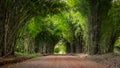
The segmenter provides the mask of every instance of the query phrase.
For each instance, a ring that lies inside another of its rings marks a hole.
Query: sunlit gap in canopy
[[[61,40],[55,45],[54,50],[54,54],[66,54],[66,44]]]

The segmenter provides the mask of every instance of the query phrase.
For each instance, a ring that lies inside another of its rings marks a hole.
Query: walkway
[[[24,62],[19,63],[12,65],[11,65],[7,68],[106,68],[106,67],[102,65],[92,61],[87,61],[79,60],[81,59],[76,56],[75,56],[63,55],[65,56],[59,55],[50,55],[52,56],[47,56],[35,58]]]

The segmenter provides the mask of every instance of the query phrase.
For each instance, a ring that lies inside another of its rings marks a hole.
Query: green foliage
[[[48,46],[52,46],[58,43],[58,41],[62,39],[63,38],[67,40],[68,42],[72,43],[74,39],[78,37],[82,32],[83,34],[83,29],[84,31],[84,35],[85,33],[87,28],[86,24],[87,26],[87,18],[83,16],[83,14],[79,12],[78,8],[77,10],[78,5],[76,5],[77,3],[72,1],[75,1],[73,0],[68,0],[70,1],[66,1],[67,5],[71,8],[67,9],[70,11],[64,11],[60,10],[60,13],[57,13],[52,12],[51,11],[52,15],[48,13],[46,16],[42,16],[38,15],[34,17],[29,21],[28,26],[29,27],[27,27],[29,31],[28,31],[31,38],[34,39],[35,39],[35,47],[39,47],[38,48],[40,47],[44,45],[42,44],[40,44],[41,43],[44,41]],[[62,49],[62,46],[61,45],[62,50],[63,48],[65,51],[64,46]],[[60,50],[58,49],[54,50],[56,51]],[[42,45],[40,46],[39,46],[39,43],[40,45]],[[49,5],[48,3],[47,5]],[[54,11],[56,12],[56,10]],[[44,14],[43,12],[42,14]],[[27,46],[26,44],[25,46]]]
[[[59,53],[60,49],[60,47],[59,49],[58,47],[54,49],[54,51],[56,54]]]
[[[31,18],[33,19],[29,22],[28,27],[30,31],[30,34],[34,39],[36,35],[42,31],[42,26],[43,28],[42,24],[43,25],[42,23],[44,23],[43,19],[44,21],[44,18],[39,16],[37,17]]]
[[[68,26],[65,19],[66,18],[66,14],[64,13],[60,13],[62,14],[55,15],[51,17],[51,16],[46,19],[47,20],[49,21],[47,22],[52,22],[54,26],[55,24],[56,28],[54,28],[55,31],[57,35],[60,35],[58,36],[63,37],[70,41],[71,37],[71,34]]]
[[[120,39],[116,40],[114,48],[114,52],[117,53],[119,53],[120,51]]]
[[[89,2],[88,0],[75,0],[76,2],[75,6],[77,11],[78,11],[83,15],[81,16],[88,17],[90,13],[90,9]]]
[[[116,39],[115,46],[120,46],[120,39],[118,39],[117,41]]]
[[[101,35],[102,35],[101,39],[101,43],[102,49],[106,50],[107,52],[107,49],[109,46],[111,42],[109,41],[114,39],[114,42],[117,40],[120,35],[120,26],[119,21],[120,23],[120,16],[119,18],[120,14],[120,2],[118,1],[115,2],[112,2],[111,8],[109,9],[108,14],[106,17],[102,17],[104,18],[102,21],[102,28]],[[115,44],[116,43],[112,44],[114,47]],[[107,9],[110,7],[106,8]]]
[[[54,53],[57,54],[66,54],[66,46],[64,42],[60,41],[59,41],[58,45],[57,43],[54,49]]]
[[[15,55],[20,55],[25,56],[31,58],[32,58],[43,56],[39,53],[35,53],[29,54],[27,53],[15,52]]]
[[[120,21],[120,1],[115,2],[113,3],[113,7],[110,9],[109,14],[109,15],[111,19],[111,23],[115,32],[116,32],[117,37],[119,37],[120,33],[120,23],[119,25]]]
[[[54,35],[53,30],[51,30],[55,27],[51,28],[49,28],[53,26],[51,25],[47,23],[46,23],[45,19],[48,14],[56,14],[60,12],[60,11],[65,9],[67,7],[63,7],[65,6],[65,2],[61,2],[60,0],[50,1],[52,0],[46,0],[48,1],[43,0],[37,1],[39,0],[35,1],[37,0],[28,1],[27,0],[23,1],[20,1],[24,3],[20,4],[19,3],[20,7],[19,8],[23,7],[21,10],[20,8],[21,12],[23,10],[25,9],[25,12],[30,14],[31,17],[32,15],[32,19],[27,23],[29,24],[27,24],[20,29],[20,31],[19,40],[18,38],[16,45],[17,43],[16,50],[19,52],[26,53],[30,53],[32,52],[33,54],[34,50],[35,47],[37,47],[33,45],[35,45],[34,38],[35,40],[37,36],[40,40],[41,41],[43,41],[44,39],[44,41],[52,43],[54,41],[55,44],[57,42],[55,42],[58,36],[59,35]],[[28,9],[26,9],[27,4],[29,4],[31,5],[28,5]],[[32,48],[30,51],[31,46]],[[40,37],[38,36],[39,34],[40,36]]]
[[[103,27],[100,27],[100,38],[101,40],[99,44],[100,44],[100,50],[104,52],[104,53],[108,50],[110,39],[112,35],[112,34],[116,36],[117,39],[120,35],[120,23],[119,25],[120,19],[120,2],[116,2],[112,3],[112,7],[110,10],[111,4],[111,0],[95,0],[97,1],[92,0],[88,1],[90,0],[42,0],[38,2],[37,2],[34,0],[31,1],[35,2],[30,4],[31,6],[34,10],[31,10],[30,14],[34,13],[32,19],[28,22],[27,26],[24,26],[25,30],[21,31],[20,36],[23,37],[24,41],[23,43],[25,43],[24,46],[21,46],[21,44],[18,44],[17,48],[27,48],[25,49],[28,50],[27,47],[29,47],[28,43],[30,43],[30,40],[31,39],[35,41],[33,41],[35,43],[34,46],[40,48],[42,48],[42,46],[46,46],[53,47],[55,46],[55,50],[54,48],[55,53],[59,53],[60,51],[65,53],[66,51],[66,47],[65,42],[64,42],[60,40],[65,39],[67,42],[72,43],[78,40],[75,39],[82,39],[82,42],[80,43],[85,43],[83,47],[85,51],[86,50],[91,50],[91,47],[95,47],[94,45],[90,46],[92,44],[96,41],[96,39],[93,40],[92,37],[93,39],[95,37],[93,33],[93,37],[88,34],[91,34],[88,32],[96,31],[93,29],[88,27],[91,25],[97,25],[99,24],[95,24],[99,21],[96,21],[96,23],[90,23],[89,21],[94,20],[89,18],[93,15],[93,19],[94,17],[94,12],[96,12],[96,14],[101,15],[101,21],[100,25]],[[29,40],[26,41],[24,40],[28,38]],[[43,45],[42,43],[43,42],[47,45]],[[83,38],[78,37],[80,36],[83,36]],[[89,37],[89,36],[92,38],[90,40]],[[20,52],[24,52],[25,50],[24,50]],[[91,41],[95,41],[92,43],[91,42]],[[93,28],[95,27],[97,26],[93,26]],[[99,8],[100,10],[100,11],[98,10]],[[97,32],[92,32],[95,33]],[[109,10],[109,14],[108,12]],[[29,38],[27,37],[29,36]],[[19,42],[22,42],[23,40],[22,41]],[[77,44],[76,42],[75,44]],[[91,3],[92,2],[94,3]],[[42,5],[39,5],[40,4]]]

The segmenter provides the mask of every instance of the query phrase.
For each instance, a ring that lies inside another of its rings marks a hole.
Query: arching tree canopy
[[[120,23],[119,25],[120,19],[120,1],[118,0],[114,1],[110,0],[1,0],[0,3],[0,56],[7,56],[12,55],[16,52],[35,53],[49,54],[53,54],[55,45],[59,45],[59,41],[60,42],[64,43],[66,49],[66,53],[80,53],[97,54],[101,54],[106,53],[113,52],[116,41],[118,41],[120,36]]]

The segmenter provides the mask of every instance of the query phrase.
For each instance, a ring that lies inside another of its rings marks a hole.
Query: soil
[[[28,60],[27,61],[15,64],[4,66],[2,67],[7,68],[108,68],[104,65],[102,65],[98,63],[91,61],[86,60],[88,61],[85,60],[83,61],[84,60],[79,60],[81,59],[77,57],[79,56],[64,55],[52,55],[48,56],[40,57]]]
[[[12,57],[3,57],[5,58],[1,57],[0,58],[0,66],[2,66],[4,65],[16,63],[24,61],[31,58],[24,56],[14,56],[16,57],[10,56]],[[1,68],[2,67],[0,67],[0,68]]]
[[[84,54],[68,55],[52,55],[40,57],[36,58],[30,59],[26,61],[18,63],[15,62],[15,64],[8,64],[1,66],[0,67],[1,68],[120,68],[120,62],[119,64],[120,58],[120,53],[118,56],[118,54],[116,55],[112,53],[111,54],[99,55],[89,56],[91,55]],[[0,61],[1,63],[1,59]]]

